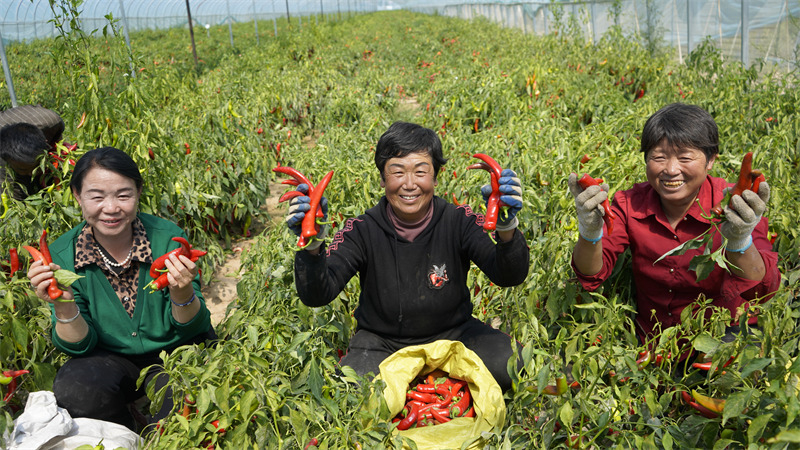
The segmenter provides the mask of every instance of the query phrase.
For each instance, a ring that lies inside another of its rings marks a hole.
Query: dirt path
[[[228,305],[237,298],[236,285],[241,278],[240,267],[241,255],[249,249],[254,239],[253,237],[232,241],[232,252],[226,256],[226,260],[223,264],[215,268],[212,280],[202,290],[208,307],[211,313],[212,324],[216,327],[224,318]],[[268,222],[282,220],[283,209],[278,207],[277,199],[285,190],[285,186],[278,183],[271,183],[269,187],[271,193],[262,208],[262,216],[258,219],[253,221],[252,233],[254,237],[267,228]]]

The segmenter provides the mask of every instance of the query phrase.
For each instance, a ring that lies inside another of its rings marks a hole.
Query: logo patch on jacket
[[[430,288],[435,289],[440,289],[449,281],[448,276],[446,270],[446,264],[442,264],[441,266],[433,265],[432,269],[428,273],[428,284]]]

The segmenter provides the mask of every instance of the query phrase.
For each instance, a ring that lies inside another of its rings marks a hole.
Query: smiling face
[[[92,227],[95,238],[104,246],[112,239],[124,238],[132,234],[132,224],[136,217],[138,202],[141,192],[136,187],[134,180],[112,171],[99,167],[93,167],[87,171],[83,180],[81,192],[77,193],[73,189],[73,194],[79,203],[85,220]]]
[[[687,211],[697,196],[699,191],[714,163],[715,156],[708,158],[702,150],[691,148],[678,148],[667,143],[665,138],[646,153],[646,170],[647,180],[659,195],[665,211],[677,212],[681,215]]]
[[[408,223],[415,223],[424,218],[431,203],[437,183],[431,156],[426,153],[411,153],[403,157],[389,159],[386,164],[382,176],[381,187],[385,188],[385,194],[395,214],[402,221]]]

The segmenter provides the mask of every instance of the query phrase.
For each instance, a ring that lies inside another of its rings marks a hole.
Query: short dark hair
[[[81,192],[84,179],[86,175],[91,168],[98,167],[111,171],[133,180],[138,190],[142,188],[143,182],[138,166],[130,156],[121,150],[113,147],[104,147],[89,151],[79,158],[75,166],[70,182],[70,186],[73,191],[79,194]]]
[[[704,109],[698,106],[681,103],[673,103],[662,108],[648,118],[643,129],[641,139],[641,151],[646,154],[665,138],[670,145],[680,148],[695,148],[703,151],[708,160],[719,153],[719,138],[717,125],[711,115]]]
[[[386,162],[392,158],[400,158],[412,153],[421,153],[430,155],[434,166],[434,178],[438,177],[439,169],[448,161],[443,155],[441,142],[435,131],[413,123],[403,122],[398,121],[393,123],[379,139],[375,152],[375,163],[383,180]]]
[[[0,131],[0,158],[6,161],[14,161],[20,164],[31,165],[35,164],[38,157],[46,153],[50,147],[42,131],[37,127],[28,123],[18,123],[4,126]]]

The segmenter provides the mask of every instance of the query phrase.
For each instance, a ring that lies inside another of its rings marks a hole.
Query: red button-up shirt
[[[634,185],[631,189],[615,193],[611,207],[616,217],[613,235],[603,235],[603,267],[597,275],[587,276],[579,273],[573,261],[572,265],[583,287],[590,291],[597,289],[610,275],[620,254],[631,247],[633,277],[636,288],[637,322],[639,336],[645,341],[652,336],[656,323],[661,322],[661,330],[679,324],[681,311],[702,295],[713,300],[713,305],[728,308],[734,318],[738,307],[751,301],[762,301],[777,290],[780,280],[777,264],[777,257],[768,238],[768,221],[764,216],[752,234],[753,244],[762,256],[766,271],[762,280],[749,280],[731,274],[716,266],[709,277],[697,283],[696,272],[688,270],[692,257],[701,253],[702,249],[687,251],[684,255],[666,257],[657,263],[655,261],[670,250],[708,230],[710,222],[701,216],[702,210],[707,212],[723,198],[723,188],[729,185],[724,179],[708,177],[697,195],[703,210],[695,202],[674,230],[662,210],[658,193],[647,182]],[[713,241],[713,250],[721,245],[721,237],[718,232]]]

